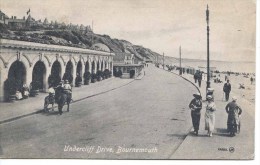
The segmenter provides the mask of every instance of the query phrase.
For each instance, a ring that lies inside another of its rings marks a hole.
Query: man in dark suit
[[[229,94],[231,90],[231,83],[230,85],[229,80],[227,80],[227,81],[224,85],[223,90],[225,93],[225,98],[227,102],[229,99]]]

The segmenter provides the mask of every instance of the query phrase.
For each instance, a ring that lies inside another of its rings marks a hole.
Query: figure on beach
[[[226,80],[228,81],[224,84],[223,89],[224,94],[225,92],[225,100],[228,101],[229,100],[229,96],[231,89],[231,83],[230,85],[229,80]]]
[[[215,122],[215,116],[216,106],[214,102],[213,97],[210,95],[208,95],[207,98],[207,102],[205,116],[205,130],[209,131],[207,133],[207,135],[210,137],[212,137],[212,134],[214,130]]]
[[[240,106],[238,106],[237,101],[236,103],[237,99],[236,97],[233,97],[231,102],[228,103],[225,108],[227,113],[228,113],[227,126],[227,130],[230,134],[231,137],[236,136],[234,135],[237,135],[235,134],[240,132],[240,115],[242,114],[242,110]]]
[[[194,134],[197,135],[198,135],[198,133],[200,122],[201,112],[200,112],[202,108],[202,100],[201,100],[202,98],[200,93],[195,93],[197,94],[193,94],[194,98],[191,102],[190,101],[189,107],[191,110],[191,114],[192,122],[194,130]]]
[[[254,78],[252,77],[250,78],[251,86],[253,84],[254,80]]]

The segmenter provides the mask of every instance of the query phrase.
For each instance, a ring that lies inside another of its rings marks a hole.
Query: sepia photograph
[[[0,0],[0,159],[32,159],[137,160],[255,160],[255,140],[256,67],[256,26],[257,0],[54,0]]]

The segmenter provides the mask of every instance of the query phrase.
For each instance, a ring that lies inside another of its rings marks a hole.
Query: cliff
[[[135,45],[128,41],[124,40],[116,39],[112,39],[110,36],[97,34],[90,32],[86,32],[78,30],[56,29],[39,29],[13,30],[9,29],[7,25],[0,24],[0,38],[2,38],[18,40],[48,44],[62,45],[67,46],[78,47],[82,48],[91,49],[92,44],[97,43],[102,43],[108,46],[111,51],[115,53],[120,52],[125,52],[134,54],[136,58],[141,59],[145,59],[157,62],[157,60],[162,63],[162,56],[159,54],[149,49],[139,45]],[[175,62],[176,59],[169,57],[165,57],[165,64]]]

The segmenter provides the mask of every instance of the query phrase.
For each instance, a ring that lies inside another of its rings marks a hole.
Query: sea
[[[241,61],[237,62],[225,61],[210,61],[210,68],[214,69],[212,70],[217,70],[221,72],[229,71],[233,72],[244,73],[255,73],[256,71],[256,66],[255,62],[247,62]],[[191,67],[196,69],[205,68],[207,67],[207,61],[199,60],[198,61],[194,60],[190,61],[191,60],[184,60],[186,59],[182,60],[182,67]],[[179,65],[179,63],[172,63],[172,65],[180,66]]]

